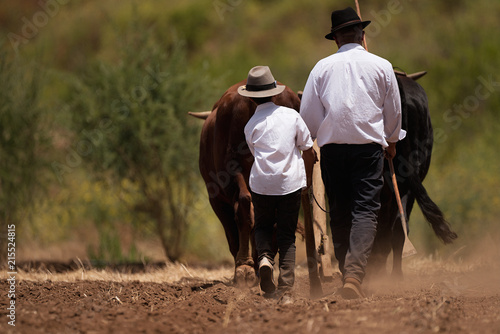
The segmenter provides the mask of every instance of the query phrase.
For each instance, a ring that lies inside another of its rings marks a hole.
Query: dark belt
[[[322,146],[324,147],[329,145],[342,146],[355,146],[372,145],[377,145],[382,146],[378,143],[374,142],[369,142],[371,143],[359,144],[349,144],[345,143],[341,144],[335,143],[329,143]]]

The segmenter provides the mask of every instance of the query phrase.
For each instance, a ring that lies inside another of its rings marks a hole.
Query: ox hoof
[[[244,288],[246,287],[250,288],[256,285],[257,284],[257,280],[255,272],[253,266],[245,265],[244,265],[237,267],[235,270],[235,275],[234,279],[236,286],[240,288]]]

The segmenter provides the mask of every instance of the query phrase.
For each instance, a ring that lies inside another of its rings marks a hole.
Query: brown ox
[[[239,285],[245,284],[251,286],[256,283],[255,266],[257,257],[253,235],[254,222],[252,202],[248,184],[250,171],[254,159],[246,143],[244,132],[244,127],[255,111],[256,105],[251,99],[240,96],[237,92],[238,86],[246,84],[245,80],[230,87],[214,105],[211,112],[202,114],[200,118],[206,118],[202,128],[200,143],[199,168],[206,185],[211,206],[224,227],[226,237],[235,262],[235,283]],[[300,101],[298,97],[288,86],[283,93],[273,97],[273,102],[278,105],[289,107],[299,111]]]

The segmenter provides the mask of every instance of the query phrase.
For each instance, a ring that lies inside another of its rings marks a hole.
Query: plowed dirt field
[[[116,268],[96,269],[82,267],[61,269],[50,265],[19,271],[16,276],[15,295],[15,327],[8,324],[10,299],[6,297],[10,286],[6,273],[2,272],[1,288],[0,333],[253,333],[489,333],[500,333],[500,282],[498,266],[484,265],[459,265],[425,259],[405,267],[406,276],[404,282],[395,282],[386,277],[365,282],[368,298],[361,300],[343,300],[337,292],[341,284],[339,274],[335,273],[331,280],[323,283],[324,297],[310,300],[308,275],[305,267],[298,265],[293,304],[281,305],[279,300],[263,298],[258,286],[248,289],[239,289],[232,285],[232,269],[228,267],[215,268],[189,267],[177,264],[122,270]]]

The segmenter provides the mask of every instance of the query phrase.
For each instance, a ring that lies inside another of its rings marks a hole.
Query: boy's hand
[[[302,156],[304,160],[306,174],[307,184],[307,188],[309,188],[312,184],[312,176],[314,164],[318,161],[317,154],[315,150],[311,147],[311,148],[303,152]]]

